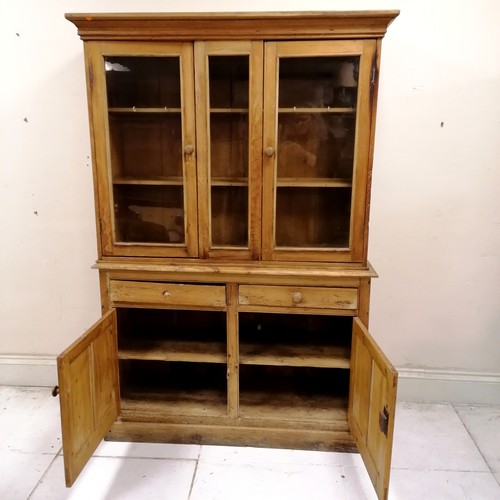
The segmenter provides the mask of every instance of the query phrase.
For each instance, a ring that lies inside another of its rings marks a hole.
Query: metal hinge
[[[383,432],[386,437],[388,436],[389,416],[389,414],[387,406],[385,406],[382,412],[379,413],[379,425],[381,432]]]

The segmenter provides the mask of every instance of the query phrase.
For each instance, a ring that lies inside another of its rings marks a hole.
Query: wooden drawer
[[[355,310],[358,306],[358,296],[356,288],[301,287],[276,286],[240,285],[239,290],[238,304],[243,305],[305,308],[328,309],[340,309]]]
[[[225,286],[207,285],[200,285],[128,281],[110,280],[110,296],[112,304],[116,306],[121,304],[134,305],[145,305],[160,306],[164,305],[181,306],[189,306],[224,307],[226,304],[226,299]]]

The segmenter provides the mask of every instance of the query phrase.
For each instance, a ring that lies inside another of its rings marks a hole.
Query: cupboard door
[[[184,43],[154,44],[121,42],[113,43],[88,44],[87,50],[90,63],[91,120],[94,131],[94,142],[102,254],[122,256],[160,256],[177,257],[198,256],[197,232],[196,165],[194,102],[194,76],[192,44]]]
[[[351,358],[351,374],[348,419],[350,428],[374,486],[379,499],[387,499],[389,482],[398,374],[359,319],[354,317],[353,328]]]
[[[195,42],[197,134],[198,154],[199,238],[200,254],[204,257],[248,259],[258,259],[260,255],[261,237],[261,176],[263,49],[263,42]]]
[[[265,45],[264,115],[263,248],[264,258],[274,260],[305,260],[349,262],[363,262],[366,221],[366,208],[370,161],[371,116],[373,112],[372,88],[376,57],[376,42],[372,40],[348,41],[272,42]]]
[[[120,401],[118,375],[118,361],[116,319],[116,311],[113,309],[107,313],[57,358],[63,446],[66,486],[70,487],[75,481],[96,448],[120,413]]]

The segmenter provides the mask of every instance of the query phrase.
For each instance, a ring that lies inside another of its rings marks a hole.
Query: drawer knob
[[[292,299],[293,297],[293,302],[296,304],[300,303],[302,300],[302,294],[300,292],[296,292],[295,294],[294,292]]]
[[[267,147],[265,150],[265,155],[268,157],[272,157],[274,154],[274,148],[272,147]]]
[[[171,295],[169,291],[167,290],[166,289],[163,293],[163,294],[165,297],[169,297]]]
[[[59,390],[59,386],[56,385],[52,390],[51,393],[53,397],[54,397],[58,396],[60,391]]]
[[[194,151],[194,146],[190,144],[186,145],[185,145],[184,149],[184,153],[187,155],[191,155]]]

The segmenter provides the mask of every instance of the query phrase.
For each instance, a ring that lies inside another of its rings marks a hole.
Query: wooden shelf
[[[244,187],[248,186],[248,178],[231,178],[215,177],[211,178],[211,185],[219,187],[224,186],[228,187],[235,186],[239,186]]]
[[[278,108],[278,113],[295,113],[318,114],[355,114],[357,108],[353,107],[291,107],[284,107],[282,108]]]
[[[184,181],[182,177],[153,177],[149,178],[127,177],[116,177],[112,180],[114,185],[147,185],[182,186]]]
[[[248,114],[248,108],[210,108],[210,113],[227,114]]]
[[[163,107],[165,108],[157,107],[112,107],[107,109],[111,113],[128,113],[151,114],[156,114],[181,113],[182,109],[180,108],[173,108]]]
[[[347,398],[320,395],[306,396],[283,392],[251,391],[240,391],[240,398],[239,405],[241,419],[276,421],[282,422],[286,426],[291,425],[306,426],[308,422],[313,422],[318,429],[332,426],[337,427],[347,425],[347,409],[348,403]]]
[[[225,390],[207,390],[185,391],[177,389],[171,389],[160,391],[152,391],[145,388],[138,388],[130,389],[124,388],[122,392],[121,405],[121,420],[146,421],[160,421],[170,416],[218,417],[227,415],[227,398]]]
[[[349,179],[335,178],[337,179],[327,178],[278,178],[276,182],[277,182],[277,187],[303,187],[305,188],[310,187],[319,188],[317,187],[336,188],[352,188],[352,181]]]
[[[269,345],[241,343],[240,346],[240,354],[239,359],[241,364],[260,365],[332,368],[350,369],[350,347],[328,346],[319,346]]]
[[[207,341],[199,342],[176,340],[148,341],[139,340],[141,341],[127,342],[125,346],[120,348],[118,356],[120,360],[173,361],[198,362],[219,363],[226,363],[226,345],[221,342],[213,342]]]

